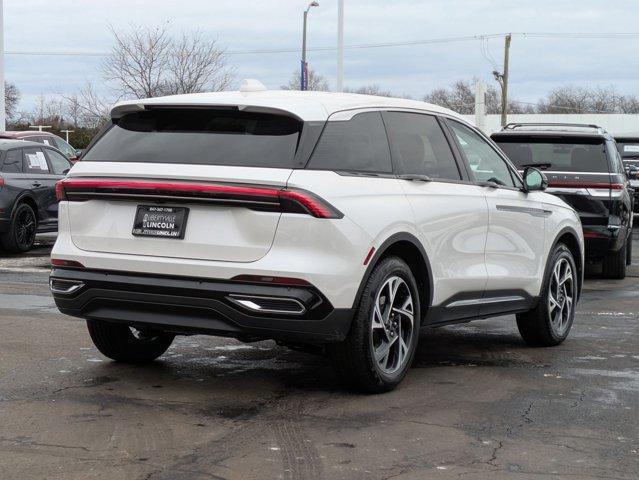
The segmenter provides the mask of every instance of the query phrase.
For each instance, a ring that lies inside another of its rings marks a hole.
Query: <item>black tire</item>
[[[602,268],[603,273],[606,278],[617,279],[624,279],[626,275],[626,271],[627,245],[624,245],[619,251],[607,254],[603,259]]]
[[[35,242],[35,238],[37,226],[37,217],[32,207],[25,203],[20,203],[15,208],[8,231],[0,236],[0,244],[4,250],[13,253],[22,253],[30,250]]]
[[[164,332],[141,329],[135,330],[137,334],[127,325],[96,320],[86,320],[89,332],[94,344],[102,354],[111,359],[120,362],[137,364],[150,362],[161,356],[169,347],[175,336]]]
[[[545,274],[541,297],[536,307],[528,312],[517,314],[517,326],[524,341],[531,346],[553,346],[558,345],[566,339],[572,326],[577,301],[578,283],[578,274],[572,253],[565,245],[560,243],[554,249],[551,253],[549,262]],[[554,288],[558,283],[555,276],[555,270],[559,264],[561,280],[567,275],[561,272],[561,267],[567,264],[570,268],[572,275],[570,282],[570,294],[572,301],[568,302],[568,293],[557,295],[558,288]],[[560,301],[565,298],[561,304],[555,303],[555,307],[551,307],[551,297]],[[567,303],[571,308],[564,314]],[[552,314],[553,319],[558,319],[557,322],[550,319]]]
[[[384,259],[375,267],[367,281],[356,311],[350,331],[345,341],[329,346],[328,352],[336,369],[347,387],[372,393],[386,392],[395,388],[405,376],[412,363],[417,346],[421,321],[421,313],[417,283],[408,265],[398,257],[389,257]],[[380,340],[377,352],[382,351],[387,345],[386,366],[391,359],[396,365],[396,370],[392,372],[385,371],[378,362],[384,363],[384,359],[375,359],[376,338]],[[379,295],[380,317],[388,319],[388,323],[380,322],[373,323],[374,310]],[[384,292],[391,292],[385,288],[392,288],[394,281],[398,284],[396,294],[390,295],[390,306],[386,303],[388,299]],[[404,306],[406,313],[400,313],[401,309],[393,309],[395,299]],[[405,314],[412,311],[412,331],[408,333],[408,324],[410,324],[410,315]],[[408,298],[406,291],[410,293],[411,307],[408,307]]]
[[[630,266],[632,263],[632,246],[633,240],[632,229],[629,235],[627,240],[626,257],[626,266]]]

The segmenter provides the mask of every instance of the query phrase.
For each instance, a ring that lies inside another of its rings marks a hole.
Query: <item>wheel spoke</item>
[[[550,308],[550,312],[551,312],[560,305],[558,303],[557,301],[549,291],[549,298]]]
[[[400,276],[392,276],[386,280],[376,295],[371,321],[371,335],[373,356],[379,368],[385,373],[390,374],[403,367],[408,357],[414,330],[415,313],[411,292],[405,281]],[[381,329],[385,334],[378,333]]]

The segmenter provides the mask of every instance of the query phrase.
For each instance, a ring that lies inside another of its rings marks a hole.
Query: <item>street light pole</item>
[[[65,130],[61,130],[61,133],[65,133],[66,138],[66,142],[69,143],[69,135],[70,133],[74,133],[74,130],[70,130],[66,129]]]
[[[303,13],[303,28],[302,51],[301,69],[300,86],[301,91],[307,90],[308,86],[308,69],[306,59],[307,28],[307,20],[309,11],[313,7],[318,7],[319,3],[316,1],[312,1],[308,6]]]
[[[344,0],[338,0],[338,40],[337,77],[336,88],[337,92],[343,92],[343,66],[344,44]]]
[[[6,129],[5,83],[4,72],[4,29],[3,8],[4,10],[3,0],[0,0],[0,131],[5,131]]]

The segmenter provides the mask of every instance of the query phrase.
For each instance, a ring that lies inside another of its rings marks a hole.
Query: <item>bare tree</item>
[[[119,32],[112,29],[115,42],[110,54],[100,67],[105,80],[112,84],[116,92],[122,97],[145,98],[169,94],[194,93],[205,91],[218,91],[228,87],[233,77],[232,70],[226,66],[224,52],[218,45],[216,41],[207,39],[199,32],[185,33],[177,40],[171,37],[167,26],[160,27],[135,27],[127,32]]]
[[[455,111],[461,114],[474,114],[475,94],[474,84],[476,79],[471,80],[461,80],[454,83],[448,88],[436,88],[424,97],[424,101],[445,107]],[[491,114],[496,114],[501,112],[501,96],[495,87],[488,85],[486,95],[486,113]],[[509,113],[532,113],[534,107],[514,100],[509,101],[508,108]]]
[[[310,69],[308,71],[308,83],[307,90],[318,91],[328,91],[329,89],[328,81],[323,76],[318,74],[314,70]],[[287,85],[282,85],[280,89],[287,90],[301,90],[301,80],[299,71],[294,71]]]
[[[110,108],[113,102],[105,99],[97,93],[91,83],[87,82],[85,86],[76,93],[72,95],[64,97],[65,102],[64,111],[71,123],[76,127],[82,127],[92,129],[101,127],[110,117]]]
[[[15,85],[11,83],[5,82],[5,109],[6,117],[10,119],[16,114],[19,101],[21,96],[19,90]]]
[[[632,95],[623,95],[618,93],[614,87],[598,87],[589,88],[570,85],[566,85],[552,89],[546,97],[539,100],[537,108],[538,113],[562,113],[566,114],[577,113],[639,113],[639,97]]]
[[[360,94],[381,96],[390,97],[394,97],[393,93],[388,90],[383,90],[378,86],[380,85],[373,84],[367,85],[357,88],[345,88],[343,92],[349,93],[353,93]]]

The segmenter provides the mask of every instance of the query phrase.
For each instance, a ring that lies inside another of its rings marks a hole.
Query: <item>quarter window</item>
[[[44,154],[40,148],[24,148],[24,158],[23,169],[24,173],[36,174],[49,173],[49,169],[46,158]]]
[[[477,182],[491,182],[510,187],[515,187],[512,177],[510,169],[506,163],[499,155],[489,144],[488,142],[470,128],[456,121],[450,121],[449,124],[457,139],[471,169],[472,174]]]
[[[54,150],[50,149],[45,149],[53,170],[53,173],[57,175],[65,175],[67,171],[72,167],[66,157],[60,153]]]
[[[307,168],[326,170],[383,173],[392,173],[392,167],[388,142],[385,130],[380,112],[368,112],[355,115],[350,121],[328,121]]]
[[[461,176],[448,142],[435,116],[413,113],[387,112],[384,117],[389,134],[393,157],[400,172],[406,174],[423,174],[435,179],[461,180]]]

